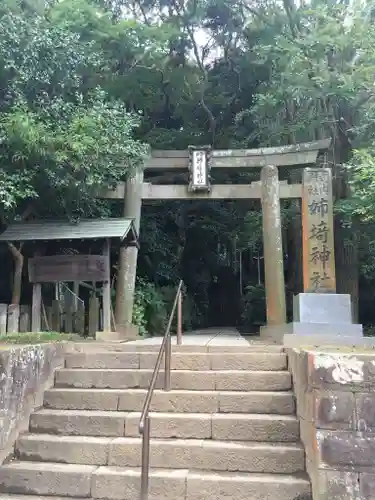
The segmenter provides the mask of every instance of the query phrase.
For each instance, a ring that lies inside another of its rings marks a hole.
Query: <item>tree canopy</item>
[[[147,150],[146,146],[133,138],[133,131],[140,124],[137,114],[127,111],[124,103],[110,94],[101,86],[99,76],[105,64],[104,54],[97,50],[92,40],[82,40],[81,36],[70,29],[67,23],[54,23],[46,11],[27,19],[22,13],[5,5],[2,9],[0,40],[0,73],[1,89],[0,112],[0,138],[2,147],[0,153],[0,200],[5,214],[16,212],[26,204],[32,203],[40,216],[47,214],[81,215],[93,208],[94,195],[99,188],[113,185],[139,164]]]

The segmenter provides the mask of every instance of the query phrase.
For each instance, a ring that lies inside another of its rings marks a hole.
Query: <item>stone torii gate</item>
[[[267,325],[272,327],[286,323],[286,313],[280,204],[280,199],[307,199],[316,189],[316,182],[311,189],[311,177],[317,170],[326,172],[328,184],[324,188],[328,198],[320,200],[326,204],[321,209],[328,218],[320,228],[324,237],[325,255],[320,249],[315,258],[310,245],[312,225],[316,226],[312,213],[308,214],[306,206],[303,202],[304,280],[304,291],[335,291],[331,174],[330,169],[305,168],[306,190],[303,184],[289,184],[285,181],[279,181],[278,169],[284,167],[310,167],[316,165],[318,154],[324,154],[330,144],[330,139],[288,146],[243,150],[212,150],[209,146],[191,147],[187,150],[173,150],[153,151],[150,158],[145,162],[143,170],[139,171],[125,183],[119,183],[115,189],[104,194],[102,198],[124,200],[123,217],[134,219],[137,233],[140,229],[141,205],[153,200],[236,199],[260,199],[262,204],[265,277],[267,312]],[[119,332],[131,329],[138,247],[121,248],[116,301],[116,321]],[[237,169],[261,168],[260,181],[245,185],[223,184],[211,184],[210,168]],[[144,173],[152,171],[185,171],[190,173],[190,185],[159,185],[144,181]],[[324,275],[319,269],[314,271],[312,267],[318,267],[323,261]],[[313,251],[318,252],[316,245]],[[318,206],[314,212],[320,211]],[[308,182],[306,175],[310,176]],[[306,233],[308,227],[310,234]]]

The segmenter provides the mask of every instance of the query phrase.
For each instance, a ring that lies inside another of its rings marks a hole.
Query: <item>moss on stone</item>
[[[87,340],[79,335],[73,334],[54,332],[40,332],[38,333],[28,332],[26,333],[15,333],[4,335],[0,335],[0,344],[36,344],[54,342],[73,341],[77,341],[81,342]]]

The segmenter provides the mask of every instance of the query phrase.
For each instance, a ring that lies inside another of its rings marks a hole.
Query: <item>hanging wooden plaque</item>
[[[83,281],[108,281],[109,277],[107,274],[105,262],[106,257],[101,255],[59,255],[57,256],[51,256],[35,257],[30,259],[28,268],[30,283],[37,283],[64,282]]]

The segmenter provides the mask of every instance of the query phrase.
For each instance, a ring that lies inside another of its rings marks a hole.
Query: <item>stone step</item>
[[[276,474],[222,473],[199,473],[189,472],[187,476],[185,500],[285,500],[306,500],[311,499],[311,488],[310,483],[305,476],[281,476]]]
[[[0,492],[0,500],[71,500],[73,497],[48,496],[42,495],[44,496],[38,495],[24,495],[16,494],[18,495],[6,494],[1,494]],[[74,500],[83,500],[83,498],[79,498],[75,497]]]
[[[191,413],[187,414],[179,413],[151,413],[151,436],[155,438],[213,439],[233,441],[282,442],[296,442],[299,438],[299,422],[294,416],[286,415],[242,414],[221,414]],[[58,410],[42,409],[32,414],[30,418],[30,431],[40,433],[74,435],[117,437],[139,437],[138,429],[140,414],[135,412],[68,410]]]
[[[293,414],[295,410],[295,400],[292,392],[265,392],[257,391],[253,392],[207,391],[171,390],[171,391],[156,390],[152,398],[151,411],[179,413],[231,413]],[[141,411],[147,394],[147,389],[127,389],[123,390],[109,389],[88,389],[54,388],[44,392],[44,406],[51,409],[104,410]]]
[[[283,391],[291,389],[291,374],[286,371],[246,371],[242,370],[210,371],[174,370],[171,374],[171,389],[235,391]],[[119,369],[115,370],[97,369],[76,369],[65,368],[56,370],[55,377],[55,387],[124,389],[129,388],[148,388],[153,374],[153,370],[139,369]],[[157,388],[162,388],[164,372],[160,372],[158,377]]]
[[[265,341],[256,340],[245,345],[222,345],[218,342],[206,345],[183,344],[177,347],[175,338],[172,342],[172,353],[237,353],[241,354],[246,353],[260,352],[267,353],[276,353],[283,352],[283,346]],[[75,343],[71,347],[71,352],[75,353],[110,352],[148,352],[159,353],[161,342],[152,344],[146,341],[141,343],[134,344],[130,343],[105,343],[96,341],[96,342]]]
[[[98,467],[91,466],[28,462],[12,462],[0,467],[0,492],[12,494],[62,496],[115,500],[135,500],[139,498],[140,482],[140,469],[102,466]],[[298,498],[307,498],[310,493],[310,484],[306,479],[289,475],[238,473],[222,473],[217,474],[181,469],[170,470],[164,469],[150,469],[150,500],[209,500],[213,499],[250,500],[294,500]]]
[[[18,495],[6,494],[1,494],[0,492],[0,500],[72,500],[73,497],[48,496],[42,495],[24,495],[16,494]],[[85,499],[81,498],[74,497],[74,500],[83,500]]]
[[[177,439],[161,440],[155,439],[151,441],[150,456],[150,466],[157,468],[183,469],[187,468],[200,470],[265,473],[282,473],[290,474],[304,471],[304,449],[298,444],[253,443],[190,439]],[[141,438],[112,438],[77,436],[61,436],[38,434],[30,434],[19,437],[15,449],[17,458],[21,460],[37,460],[45,462],[58,462],[74,464],[97,465],[105,465],[125,467],[139,467],[141,463]]]
[[[224,370],[276,371],[285,370],[287,367],[287,358],[285,353],[273,353],[251,352],[249,353],[174,353],[171,359],[171,370],[191,370],[202,371],[215,370],[219,371]],[[154,369],[157,358],[157,353],[147,352],[112,352],[98,351],[98,352],[71,354],[66,356],[66,368],[103,369]]]
[[[46,463],[38,462],[11,462],[0,467],[0,492],[7,493],[33,495],[68,496],[73,497],[89,497],[91,493],[92,480],[92,476],[97,467],[87,465]]]

